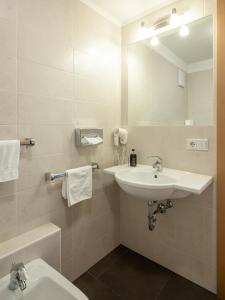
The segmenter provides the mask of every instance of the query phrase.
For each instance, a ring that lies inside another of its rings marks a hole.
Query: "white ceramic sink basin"
[[[27,288],[23,292],[18,289],[15,291],[11,291],[8,289],[9,279],[9,275],[5,276],[4,278],[0,279],[0,299],[9,300],[88,300],[88,298],[77,288],[70,282],[41,259],[37,259],[26,265],[26,267],[29,278],[27,282]]]
[[[115,180],[122,189],[129,194],[139,199],[160,201],[170,199],[174,199],[183,198],[187,196],[192,193],[197,194],[201,194],[212,182],[213,178],[210,176],[202,175],[193,173],[170,169],[164,168],[162,172],[156,173],[154,169],[150,166],[140,165],[134,168],[122,165],[124,166],[116,166],[111,168],[105,169],[105,173],[111,174],[115,176]]]

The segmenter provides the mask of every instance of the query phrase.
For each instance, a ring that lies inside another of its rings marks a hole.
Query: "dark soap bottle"
[[[135,152],[135,149],[132,149],[132,151],[130,155],[130,166],[132,167],[136,167],[137,165],[137,156]]]

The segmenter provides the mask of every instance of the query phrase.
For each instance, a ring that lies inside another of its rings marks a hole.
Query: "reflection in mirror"
[[[132,126],[175,126],[179,125],[196,126],[214,125],[214,119],[213,58],[213,19],[211,16],[199,20],[180,28],[168,31],[158,35],[159,41],[159,45],[154,45],[150,39],[144,40],[128,46],[128,123]]]

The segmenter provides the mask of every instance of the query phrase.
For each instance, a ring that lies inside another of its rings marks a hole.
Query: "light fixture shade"
[[[190,33],[189,27],[186,25],[185,25],[181,27],[179,33],[181,37],[185,37],[189,35]]]
[[[147,27],[144,22],[142,22],[139,30],[139,38],[142,39],[146,39],[151,37],[154,36],[155,32],[155,31],[154,27]]]
[[[179,16],[178,16],[176,8],[173,8],[172,13],[170,19],[170,24],[171,26],[175,26],[179,25]]]
[[[144,22],[142,22],[139,30],[139,34],[138,32],[140,38],[143,39],[147,38],[148,36],[148,29],[145,25]]]
[[[150,42],[151,46],[155,47],[159,45],[159,38],[156,36],[155,36],[151,38]]]

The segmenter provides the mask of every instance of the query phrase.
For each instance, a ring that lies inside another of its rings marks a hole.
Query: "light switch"
[[[187,139],[187,150],[198,151],[208,151],[209,149],[209,140],[207,139]]]

